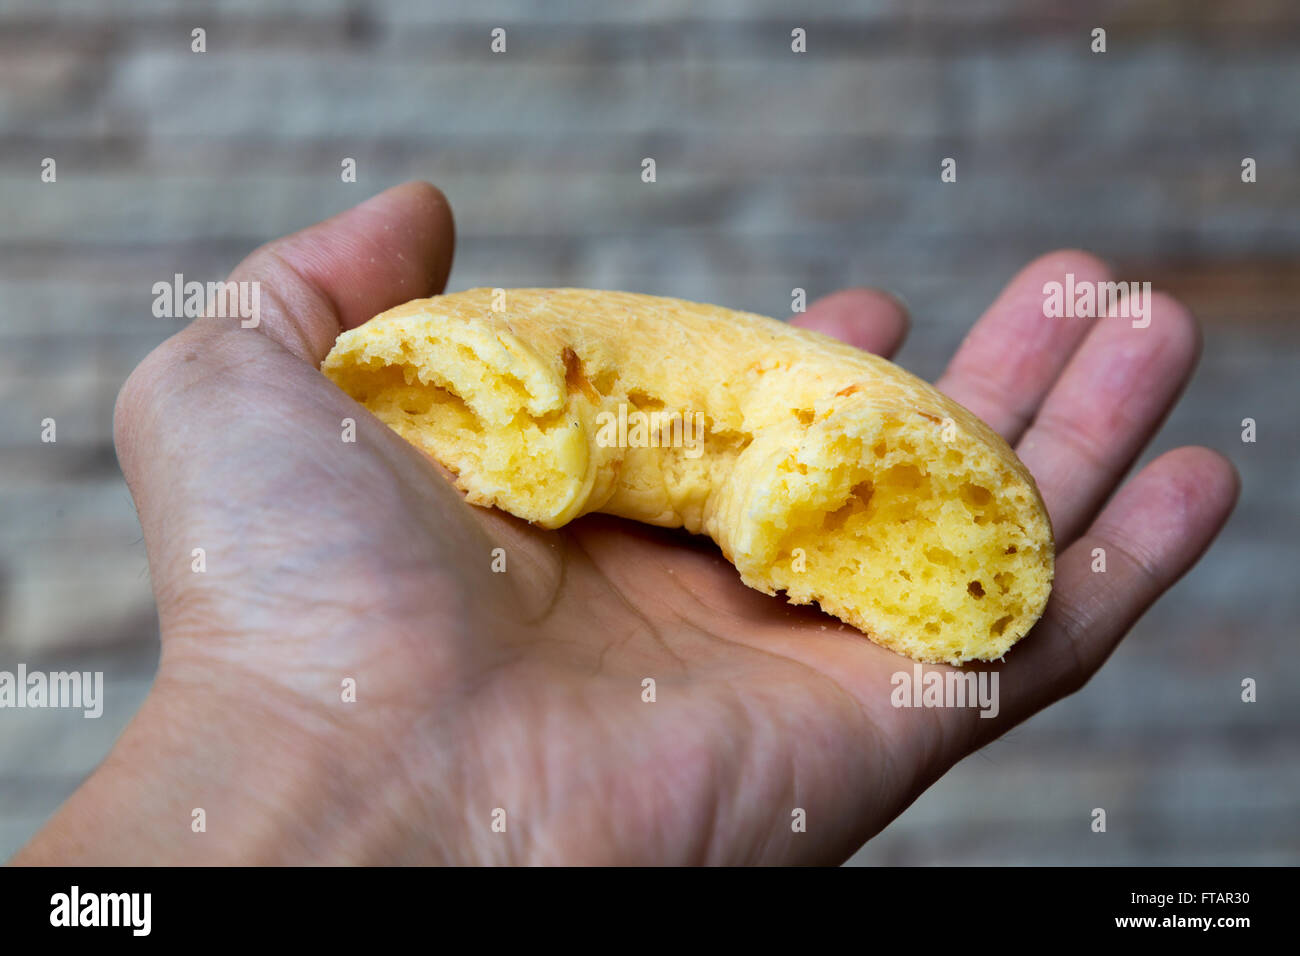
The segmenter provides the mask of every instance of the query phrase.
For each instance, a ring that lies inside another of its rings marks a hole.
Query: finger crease
[[[1113,467],[1101,446],[1078,430],[1070,428],[1064,421],[1051,415],[1040,415],[1026,435],[1024,441],[1035,440],[1042,440],[1042,436],[1064,446],[1090,466],[1105,475],[1109,475]]]
[[[271,257],[292,275],[315,300],[322,301],[333,321],[334,331],[329,337],[331,343],[342,331],[342,312],[331,293],[319,284],[308,279],[299,268],[282,254],[274,249],[267,249],[266,254]],[[271,290],[272,298],[280,304],[282,313],[296,336],[305,356],[312,358],[315,354],[314,344],[310,339],[294,310],[288,308],[282,295]]]
[[[1115,530],[1103,529],[1094,529],[1094,534],[1101,542],[1101,547],[1108,552],[1114,550],[1125,560],[1137,568],[1156,590],[1164,590],[1164,580],[1157,570],[1157,562],[1143,555],[1142,550],[1134,545],[1126,543],[1123,535]]]
[[[955,377],[977,392],[1000,412],[1011,417],[1010,425],[1004,433],[1013,437],[1022,433],[1032,417],[1032,402],[1028,408],[1011,401],[1009,390],[993,379],[980,372],[966,371],[959,371]],[[955,376],[945,376],[950,379]]]

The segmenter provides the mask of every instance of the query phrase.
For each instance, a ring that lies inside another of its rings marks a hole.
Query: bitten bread
[[[957,663],[1000,658],[1039,619],[1050,591],[1055,556],[1050,523],[1034,481],[1006,443],[973,415],[897,365],[824,336],[762,316],[668,298],[590,289],[478,289],[405,303],[340,336],[321,368],[330,379],[406,439],[452,471],[471,503],[498,507],[547,528],[557,528],[585,513],[600,512],[709,535],[751,587],[801,604],[815,602],[880,644],[920,661]]]

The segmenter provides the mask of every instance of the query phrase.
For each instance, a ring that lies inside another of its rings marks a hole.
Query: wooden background
[[[22,844],[105,753],[148,689],[158,654],[141,534],[111,446],[112,400],[133,365],[178,325],[151,317],[152,284],[175,274],[215,281],[256,244],[319,219],[406,178],[429,178],[448,193],[461,236],[451,285],[582,285],[669,294],[785,316],[795,285],[816,296],[848,284],[879,284],[904,297],[915,316],[902,364],[931,377],[1002,283],[1029,257],[1058,246],[1083,246],[1114,262],[1124,279],[1148,280],[1185,297],[1205,323],[1207,350],[1198,377],[1152,450],[1198,441],[1229,454],[1243,474],[1244,498],[1226,534],[1197,571],[1159,604],[1087,689],[965,761],[855,858],[858,863],[1295,863],[1300,856],[1297,533],[1297,299],[1300,295],[1300,7],[1287,0],[1141,3],[683,0],[639,4],[329,0],[132,0],[2,0],[0,17],[0,668],[105,670],[107,711],[97,722],[59,711],[0,711],[0,859]],[[958,184],[939,184],[939,161],[958,158]],[[1239,702],[1242,677],[1259,680],[1259,703]],[[1089,53],[1092,27],[1107,27],[1109,52]],[[508,53],[490,54],[489,30],[507,28]],[[360,182],[340,183],[342,157],[358,159]],[[1109,833],[1089,832],[1091,808],[1107,808]],[[789,52],[790,29],[808,30],[808,54]],[[642,157],[657,159],[658,183],[640,183]],[[57,158],[58,183],[40,183],[40,161]],[[44,417],[57,419],[58,444],[38,441]],[[1258,183],[1240,182],[1242,157],[1258,160]],[[1241,444],[1239,422],[1258,420],[1258,443]],[[193,27],[207,29],[207,54],[189,52]]]

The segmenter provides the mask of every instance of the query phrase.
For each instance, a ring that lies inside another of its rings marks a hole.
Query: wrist
[[[190,680],[162,669],[148,698],[105,760],[14,859],[15,864],[110,865],[330,864],[377,861],[384,825],[372,815],[375,794],[358,794],[347,785],[357,768],[347,766],[347,756],[303,725],[303,719],[280,702],[270,707],[263,701],[233,698],[216,690],[212,680]]]

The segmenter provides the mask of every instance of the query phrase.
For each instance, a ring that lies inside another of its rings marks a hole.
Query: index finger
[[[1068,250],[1043,255],[1020,271],[972,328],[936,386],[987,423],[1014,446],[1074,351],[1096,320],[1077,317],[1048,317],[1045,313],[1045,287],[1048,282],[1073,283],[1109,281],[1110,271],[1102,261],[1082,251]]]

